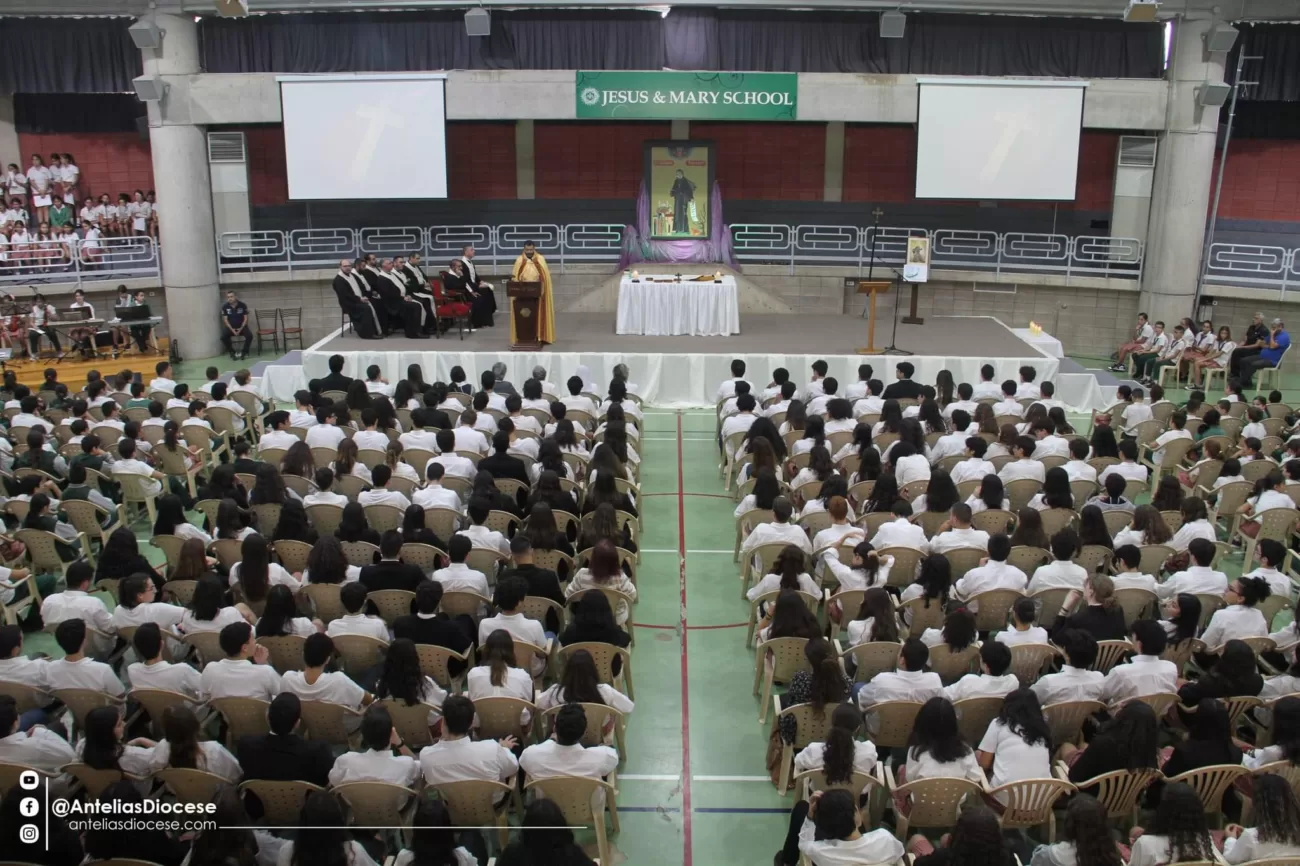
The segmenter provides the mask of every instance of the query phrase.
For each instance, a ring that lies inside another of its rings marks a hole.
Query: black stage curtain
[[[1154,78],[1162,74],[1163,34],[1160,26],[1096,19],[930,14],[910,14],[904,39],[880,39],[877,13],[689,9],[673,11],[666,19],[653,12],[590,10],[494,11],[490,37],[466,37],[461,12],[345,13],[252,16],[244,19],[205,18],[200,29],[206,70],[214,72],[309,72],[465,69],[656,69],[957,74]]]
[[[137,131],[137,120],[147,114],[146,106],[132,94],[81,94],[77,93],[43,94],[18,93],[14,95],[14,121],[18,133],[44,134],[130,132]]]
[[[1278,139],[1300,139],[1300,101],[1288,102],[1239,101],[1233,129],[1233,136],[1243,138]],[[1221,124],[1227,121],[1226,108],[1220,115]]]
[[[1265,102],[1300,102],[1300,24],[1236,24],[1240,35],[1234,48],[1227,59],[1227,79],[1230,83],[1234,80],[1238,56],[1244,51],[1247,57],[1261,57],[1261,60],[1248,60],[1243,69],[1243,80],[1258,83],[1241,89],[1240,99]]]
[[[204,18],[200,31],[205,70],[212,72],[289,72],[392,71],[462,69],[654,69],[663,68],[663,18],[655,12],[598,10],[510,11],[492,9],[492,34],[488,37],[467,37],[461,11],[402,13],[337,13],[251,16],[243,19]]]
[[[126,32],[133,18],[67,18],[13,17],[0,20],[0,91],[15,93],[127,93],[133,91],[132,79],[142,74],[141,55]]]

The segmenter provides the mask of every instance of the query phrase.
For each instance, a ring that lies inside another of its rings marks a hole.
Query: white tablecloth
[[[648,279],[673,279],[665,275],[642,275],[638,282],[624,276],[620,284],[616,330],[618,334],[663,336],[674,335],[725,336],[740,332],[737,286],[734,276],[723,275],[721,282],[649,282]]]
[[[1013,333],[1023,341],[1044,352],[1050,356],[1059,359],[1064,357],[1063,347],[1058,339],[1044,331],[1036,335],[1027,328],[1012,328]]]

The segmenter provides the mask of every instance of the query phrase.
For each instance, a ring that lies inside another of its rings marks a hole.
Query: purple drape
[[[738,271],[739,267],[732,249],[730,229],[723,222],[721,193],[719,184],[715,182],[710,193],[710,237],[701,239],[659,240],[650,238],[650,222],[648,192],[644,180],[640,185],[636,207],[636,226],[625,226],[623,248],[618,267],[620,271],[633,264],[645,262],[680,263],[721,263]]]

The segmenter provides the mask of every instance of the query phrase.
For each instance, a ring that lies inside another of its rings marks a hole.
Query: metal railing
[[[82,284],[89,281],[152,277],[159,278],[160,270],[157,246],[153,239],[146,237],[115,237],[98,239],[89,242],[76,238],[29,243],[20,248],[10,246],[0,251],[0,285]]]
[[[1300,286],[1300,248],[1290,249],[1284,247],[1226,243],[1213,243],[1206,265],[1205,282],[1277,289],[1284,295],[1292,286]]]
[[[1011,273],[1050,272],[1140,280],[1144,249],[1139,239],[946,229],[933,231],[915,227],[870,227],[819,225],[736,224],[730,227],[734,252],[741,262],[794,266],[816,264],[855,267],[864,272],[872,263],[883,268],[902,266],[909,236],[932,239],[932,267]],[[334,228],[224,233],[218,239],[220,266],[226,272],[334,267],[342,259],[372,253],[382,257],[419,252],[428,259],[427,266],[436,269],[473,243],[479,262],[492,267],[512,262],[526,241],[531,241],[562,271],[570,263],[617,262],[623,250],[625,226],[609,224],[507,224],[422,227]]]

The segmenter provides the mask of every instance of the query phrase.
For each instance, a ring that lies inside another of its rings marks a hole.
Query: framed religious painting
[[[702,239],[710,236],[711,198],[714,176],[714,143],[710,141],[687,141],[648,141],[644,143],[646,184],[651,238],[666,240]]]

